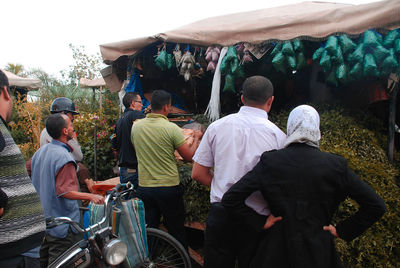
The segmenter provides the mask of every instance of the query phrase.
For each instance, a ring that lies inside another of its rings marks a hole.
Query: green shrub
[[[205,223],[210,206],[210,191],[209,187],[203,185],[191,179],[192,164],[187,164],[179,163],[179,170],[181,183],[183,184],[185,190],[184,195],[184,200],[186,216],[186,221],[191,222],[200,222]]]
[[[83,155],[83,161],[91,172],[92,178],[94,178],[94,131],[96,126],[96,132],[97,144],[96,148],[97,152],[96,162],[97,170],[97,180],[104,180],[116,176],[113,172],[113,168],[116,164],[116,160],[112,153],[110,136],[114,133],[114,125],[118,119],[119,115],[119,107],[116,94],[113,95],[106,95],[105,103],[103,109],[95,113],[81,112],[79,116],[74,121],[74,126],[78,136],[78,140],[80,144]]]
[[[94,178],[94,172],[95,168],[94,163],[94,132],[96,127],[96,132],[97,144],[96,148],[97,152],[96,156],[97,176],[97,180],[104,180],[116,176],[113,173],[113,168],[115,165],[116,161],[112,153],[110,137],[115,129],[108,124],[104,114],[88,113],[81,113],[74,121],[74,126],[78,136],[78,140],[80,144],[83,155],[83,161],[91,172],[92,178]]]
[[[399,202],[400,192],[399,187],[396,183],[396,178],[399,174],[399,170],[386,159],[386,133],[382,123],[371,115],[363,111],[350,111],[339,107],[320,106],[316,108],[320,114],[321,120],[321,133],[320,150],[330,152],[344,156],[348,161],[350,166],[361,178],[374,188],[385,201],[387,207],[387,211],[384,216],[361,236],[348,243],[340,239],[336,239],[336,245],[341,259],[345,267],[400,267],[400,211]],[[209,189],[190,179],[191,165],[185,165],[180,167],[181,180],[186,187],[184,199],[187,212],[187,219],[197,221],[202,221],[206,219],[209,206]],[[358,206],[354,201],[348,199],[340,207],[334,218],[334,223],[349,216],[357,210]],[[286,122],[290,111],[284,111],[269,117],[286,133]]]
[[[396,178],[399,174],[399,170],[386,159],[386,134],[382,123],[368,113],[361,111],[349,111],[339,107],[332,108],[325,106],[316,107],[321,116],[321,133],[320,150],[330,152],[344,156],[348,160],[349,166],[385,200],[387,211],[383,217],[360,237],[348,243],[340,239],[336,240],[337,249],[345,267],[400,267],[400,209],[399,204],[400,190],[396,183]],[[334,219],[334,223],[346,218],[357,210],[358,206],[354,201],[347,199],[340,207]],[[275,116],[274,122],[284,130],[289,112],[285,111]]]

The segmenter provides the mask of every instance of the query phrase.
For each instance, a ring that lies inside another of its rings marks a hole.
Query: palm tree
[[[24,70],[24,69],[23,65],[19,64],[16,64],[8,63],[6,67],[5,66],[5,70],[6,70],[13,73],[17,75],[22,75],[22,74]]]

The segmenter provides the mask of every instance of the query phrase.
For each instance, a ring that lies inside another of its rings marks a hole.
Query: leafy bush
[[[80,115],[75,117],[74,123],[74,127],[78,135],[78,140],[81,146],[83,157],[83,161],[91,172],[92,177],[94,177],[94,130],[96,126],[97,150],[97,177],[102,180],[114,177],[113,168],[116,162],[112,154],[110,137],[114,131],[114,125],[119,115],[119,103],[117,94],[106,92],[103,108],[95,112],[85,111],[81,111]],[[25,159],[29,160],[40,146],[40,134],[44,126],[45,119],[48,117],[52,98],[47,101],[33,102],[26,102],[26,99],[18,97],[14,101],[14,109],[12,119],[10,123],[11,133]]]
[[[209,194],[210,196],[210,191],[209,187],[203,185],[197,182],[191,178],[192,164],[185,164],[181,163],[177,166],[179,166],[180,179],[183,185],[185,190],[184,195],[184,200],[186,216],[186,221],[191,222],[205,222],[207,217],[208,212],[210,207],[210,201]]]
[[[19,95],[14,98],[13,105],[13,110],[12,119],[10,123],[11,133],[15,141],[18,145],[25,159],[25,160],[29,160],[35,152],[40,146],[40,135],[41,131],[44,127],[42,117],[43,119],[42,113],[43,107],[49,107],[49,104],[45,102],[39,103],[32,103],[26,101],[26,97],[22,97]]]
[[[336,240],[337,249],[345,267],[400,267],[400,209],[398,200],[400,195],[400,190],[395,181],[400,172],[386,158],[386,137],[382,123],[371,115],[360,111],[348,111],[338,107],[331,108],[326,106],[315,107],[320,112],[321,122],[321,133],[320,150],[330,152],[344,156],[348,160],[349,166],[385,200],[387,211],[383,218],[376,223],[361,236],[349,243],[340,239]],[[334,223],[346,218],[357,210],[358,206],[354,201],[347,199],[340,207],[334,219]],[[284,130],[289,112],[285,111],[276,116],[274,122]]]
[[[90,171],[93,178],[94,178],[94,133],[96,128],[96,152],[97,180],[104,180],[116,176],[113,172],[113,168],[116,164],[116,160],[113,155],[111,145],[110,137],[114,132],[114,125],[118,118],[118,113],[119,105],[110,99],[106,99],[104,109],[103,109],[96,113],[92,113],[82,112],[74,121],[74,126],[78,136],[78,140],[81,146],[83,157],[83,161]]]
[[[399,170],[386,159],[386,133],[382,123],[371,115],[362,111],[350,111],[339,107],[319,106],[315,108],[320,112],[321,122],[321,133],[320,150],[334,153],[344,156],[348,161],[349,165],[361,178],[374,188],[385,201],[388,210],[383,217],[360,237],[348,243],[340,239],[336,239],[336,245],[340,256],[345,267],[400,267],[400,211],[399,202],[400,190],[395,178],[399,175]],[[187,219],[191,221],[202,221],[206,219],[209,206],[209,189],[190,179],[191,165],[185,165],[180,167],[181,180],[186,187],[184,196]],[[334,219],[334,223],[351,215],[358,209],[358,205],[348,198],[340,207]],[[286,132],[286,122],[290,111],[285,111],[270,116],[271,120]]]

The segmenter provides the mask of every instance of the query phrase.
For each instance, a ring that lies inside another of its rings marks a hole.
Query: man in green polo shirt
[[[170,234],[187,247],[184,229],[184,217],[183,190],[180,182],[177,164],[174,153],[176,149],[185,161],[191,161],[202,132],[195,132],[193,146],[189,146],[186,142],[181,130],[177,125],[168,121],[167,116],[171,107],[171,97],[169,93],[163,90],[155,90],[152,95],[151,102],[152,112],[138,122],[133,125],[131,135],[132,143],[134,144],[138,161],[139,179],[139,185],[137,191],[138,196],[143,200],[145,206],[147,227],[158,228],[162,214],[165,226]]]

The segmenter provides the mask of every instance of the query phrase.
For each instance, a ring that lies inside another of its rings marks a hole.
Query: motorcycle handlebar
[[[114,187],[107,195],[105,199],[104,206],[104,215],[102,219],[98,222],[92,225],[85,229],[83,228],[77,223],[73,221],[68,217],[50,217],[46,218],[46,228],[53,228],[60,225],[65,224],[71,224],[78,232],[83,233],[87,233],[93,229],[101,226],[109,217],[107,212],[110,201],[112,201],[119,198],[126,193],[133,190],[133,185],[129,182],[125,184],[119,184]],[[127,189],[123,191],[120,191],[123,187]]]

